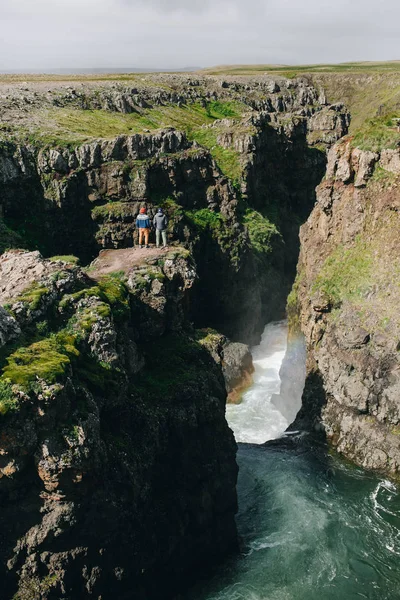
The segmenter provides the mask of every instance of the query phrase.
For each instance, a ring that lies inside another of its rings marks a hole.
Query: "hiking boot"
[[[142,249],[143,247],[143,245],[139,245],[139,249]]]

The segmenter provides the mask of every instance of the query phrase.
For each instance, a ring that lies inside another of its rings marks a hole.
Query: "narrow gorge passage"
[[[282,322],[266,326],[260,346],[253,349],[256,372],[253,387],[245,394],[242,405],[228,406],[227,417],[238,441],[252,443],[239,443],[239,511],[237,522],[242,544],[240,555],[226,563],[208,583],[196,587],[189,600],[331,600],[365,598],[372,600],[395,600],[399,598],[400,574],[398,569],[400,553],[400,495],[392,483],[345,462],[335,454],[328,455],[325,447],[313,442],[304,434],[295,434],[262,446],[263,440],[281,437],[288,420],[277,410],[276,405],[289,417],[299,399],[304,381],[298,362],[302,351],[298,349],[286,356],[280,379],[279,372],[286,346],[286,325]]]

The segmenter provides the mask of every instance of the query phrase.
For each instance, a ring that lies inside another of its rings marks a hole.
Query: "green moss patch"
[[[7,359],[7,364],[3,369],[0,381],[6,382],[8,384],[16,384],[22,389],[29,392],[36,381],[40,378],[50,384],[63,380],[65,376],[72,359],[79,356],[79,352],[76,347],[76,338],[66,332],[59,332],[29,346],[20,348],[10,355]]]
[[[9,412],[17,409],[19,404],[17,396],[13,392],[11,382],[7,380],[0,379],[0,415],[3,416]]]
[[[197,228],[203,230],[208,229],[212,230],[216,230],[220,228],[223,221],[221,214],[213,211],[207,208],[202,208],[204,209],[189,211],[185,211],[184,213],[187,219]]]
[[[326,260],[323,265],[312,287],[312,292],[320,292],[328,298],[333,306],[337,306],[343,299],[359,299],[370,284],[373,278],[373,256],[370,244],[358,237],[355,243],[351,248],[346,248],[342,246],[338,246]]]
[[[95,221],[99,221],[112,220],[131,214],[131,208],[127,203],[123,202],[111,202],[104,205],[94,207],[92,211],[92,217]]]
[[[103,302],[102,302],[91,307],[86,307],[78,311],[74,316],[69,323],[69,327],[79,331],[83,334],[89,333],[95,324],[101,319],[110,318],[111,314],[111,309],[109,305]],[[78,333],[79,339],[81,337]]]
[[[55,255],[57,256],[52,256],[49,260],[53,261],[57,261],[64,262],[68,264],[77,265],[79,265],[80,261],[79,258],[73,255]]]
[[[397,130],[394,119],[396,117],[400,117],[400,112],[387,115],[366,120],[354,134],[352,138],[352,146],[357,147],[363,150],[378,152],[384,149],[396,149],[400,140],[400,134]]]
[[[113,315],[117,320],[126,318],[129,313],[129,292],[124,280],[125,276],[124,272],[117,272],[101,277],[98,281],[98,285],[100,292],[100,298],[110,305]]]
[[[268,255],[272,252],[274,244],[277,241],[282,242],[282,237],[276,226],[266,217],[259,212],[249,208],[245,212],[243,219],[243,222],[247,229],[251,246],[257,255],[261,257]]]
[[[51,291],[46,287],[36,282],[34,282],[19,295],[16,300],[27,304],[29,309],[29,310],[33,311],[39,308],[43,298]]]
[[[295,333],[300,331],[300,304],[298,294],[300,284],[304,277],[304,274],[301,272],[297,273],[295,281],[287,299],[286,310],[288,320],[288,324],[290,333]]]
[[[218,137],[224,129],[213,127],[208,127],[206,128],[194,129],[189,132],[189,139],[193,140],[205,148],[210,152],[221,171],[228,177],[231,179],[234,184],[238,185],[242,175],[242,167],[240,161],[240,153],[231,148],[226,148],[218,144]]]
[[[104,303],[103,307],[97,307],[99,310],[98,314],[102,316],[109,316],[110,312],[106,305],[110,307],[113,316],[117,319],[125,318],[129,313],[129,292],[124,282],[125,274],[121,271],[100,277],[96,285],[79,290],[72,294],[65,295],[59,305],[62,310],[82,299],[93,297],[97,298]]]

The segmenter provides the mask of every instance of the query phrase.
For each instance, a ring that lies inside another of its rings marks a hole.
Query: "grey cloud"
[[[138,0],[121,0],[122,3],[128,6],[143,6],[150,7],[164,13],[178,12],[199,13],[206,12],[212,3],[212,0]]]
[[[294,63],[339,62],[349,60],[382,60],[399,58],[398,25],[400,18],[400,3],[396,0],[382,0],[378,7],[375,0],[254,0],[56,0],[0,0],[0,69],[76,67],[133,67],[174,68],[187,65],[206,66],[224,63]]]

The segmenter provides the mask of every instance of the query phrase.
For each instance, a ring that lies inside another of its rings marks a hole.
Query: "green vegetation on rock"
[[[102,276],[97,282],[97,285],[81,289],[74,293],[65,295],[60,302],[60,308],[65,309],[70,305],[77,302],[82,299],[93,297],[97,298],[110,307],[114,317],[118,319],[125,317],[129,310],[129,293],[124,281],[126,275],[121,271]],[[101,316],[109,316],[108,309],[104,308]]]
[[[45,597],[49,594],[51,589],[55,586],[59,578],[58,574],[50,574],[41,579],[37,575],[23,581],[17,593],[13,596],[12,600],[41,600],[41,598]]]
[[[155,280],[162,282],[165,280],[165,275],[161,270],[154,266],[149,266],[147,267],[141,267],[141,269],[135,273],[135,276],[132,283],[133,287],[133,293],[145,291],[149,291],[152,283]],[[163,263],[165,259],[161,259]]]
[[[15,384],[25,391],[31,391],[32,387],[38,379],[44,380],[47,384],[52,384],[64,378],[68,367],[71,363],[71,359],[75,358],[79,356],[79,352],[76,347],[76,338],[65,331],[61,331],[46,338],[27,347],[21,347],[10,355],[7,359],[7,365],[3,368],[3,372],[0,381],[7,384]]]
[[[10,381],[5,379],[0,379],[0,415],[4,416],[6,414],[10,411],[16,410],[18,407],[18,400],[17,396],[13,393],[12,386]]]
[[[124,272],[114,272],[114,273],[101,277],[98,281],[98,287],[100,291],[100,298],[109,304],[113,315],[117,320],[125,318],[129,312],[129,292],[124,281],[125,277]]]
[[[289,332],[292,334],[300,332],[301,328],[300,323],[300,304],[298,294],[299,287],[304,276],[302,272],[298,272],[295,281],[289,294],[287,299],[286,310],[288,320]]]
[[[198,228],[202,230],[209,229],[214,231],[220,228],[223,221],[221,214],[213,211],[207,208],[197,210],[185,211],[185,215],[188,220],[194,225]]]
[[[382,117],[376,117],[365,121],[355,133],[351,139],[353,147],[357,147],[363,150],[378,152],[384,149],[393,149],[397,148],[400,141],[400,136],[395,123],[395,117],[400,115],[399,113],[392,113]]]
[[[228,256],[233,266],[238,266],[240,255],[240,248],[244,241],[243,236],[235,230],[233,230],[231,226],[222,215],[207,208],[196,210],[184,211],[184,215],[190,225],[199,231],[203,235],[208,235],[217,242],[222,252]]]
[[[218,144],[218,136],[221,132],[221,129],[216,127],[204,127],[189,132],[189,139],[196,141],[199,144],[209,150],[215,161],[222,172],[234,182],[237,186],[242,174],[242,168],[239,159],[239,153],[235,150],[231,148],[226,148]]]
[[[175,105],[158,106],[154,108],[144,108],[128,114],[117,113],[104,110],[86,110],[74,108],[62,108],[49,111],[41,117],[43,121],[34,126],[29,132],[21,130],[20,137],[28,136],[30,142],[39,146],[65,146],[69,147],[100,138],[112,138],[122,134],[144,133],[166,127],[172,127],[188,132],[223,118],[239,118],[248,107],[237,102],[225,102],[215,101],[208,103],[204,106],[199,103],[195,103],[181,106]]]
[[[79,265],[80,261],[79,258],[73,255],[55,255],[57,256],[53,256],[49,259],[52,261],[58,261],[68,263],[68,264]]]
[[[95,221],[111,220],[117,218],[124,216],[128,211],[128,215],[130,207],[126,202],[110,202],[104,205],[95,206],[92,211],[92,216]]]
[[[35,282],[28,287],[18,296],[16,300],[24,303],[28,305],[29,310],[33,311],[39,308],[43,298],[45,296],[50,292],[49,288],[48,288]]]
[[[282,237],[275,224],[274,224],[266,217],[259,212],[249,208],[245,212],[243,219],[243,222],[247,229],[252,248],[259,257],[264,257],[272,252],[274,241],[282,241]]]
[[[371,245],[359,237],[351,248],[346,248],[342,245],[338,246],[326,260],[316,278],[311,292],[320,292],[329,300],[333,307],[341,303],[345,299],[359,299],[372,280],[373,259]]]
[[[89,307],[85,307],[77,312],[75,316],[70,320],[69,327],[73,326],[73,329],[83,333],[85,336],[99,320],[111,317],[111,309],[109,305],[103,302],[101,302]],[[80,338],[79,333],[77,338]]]

